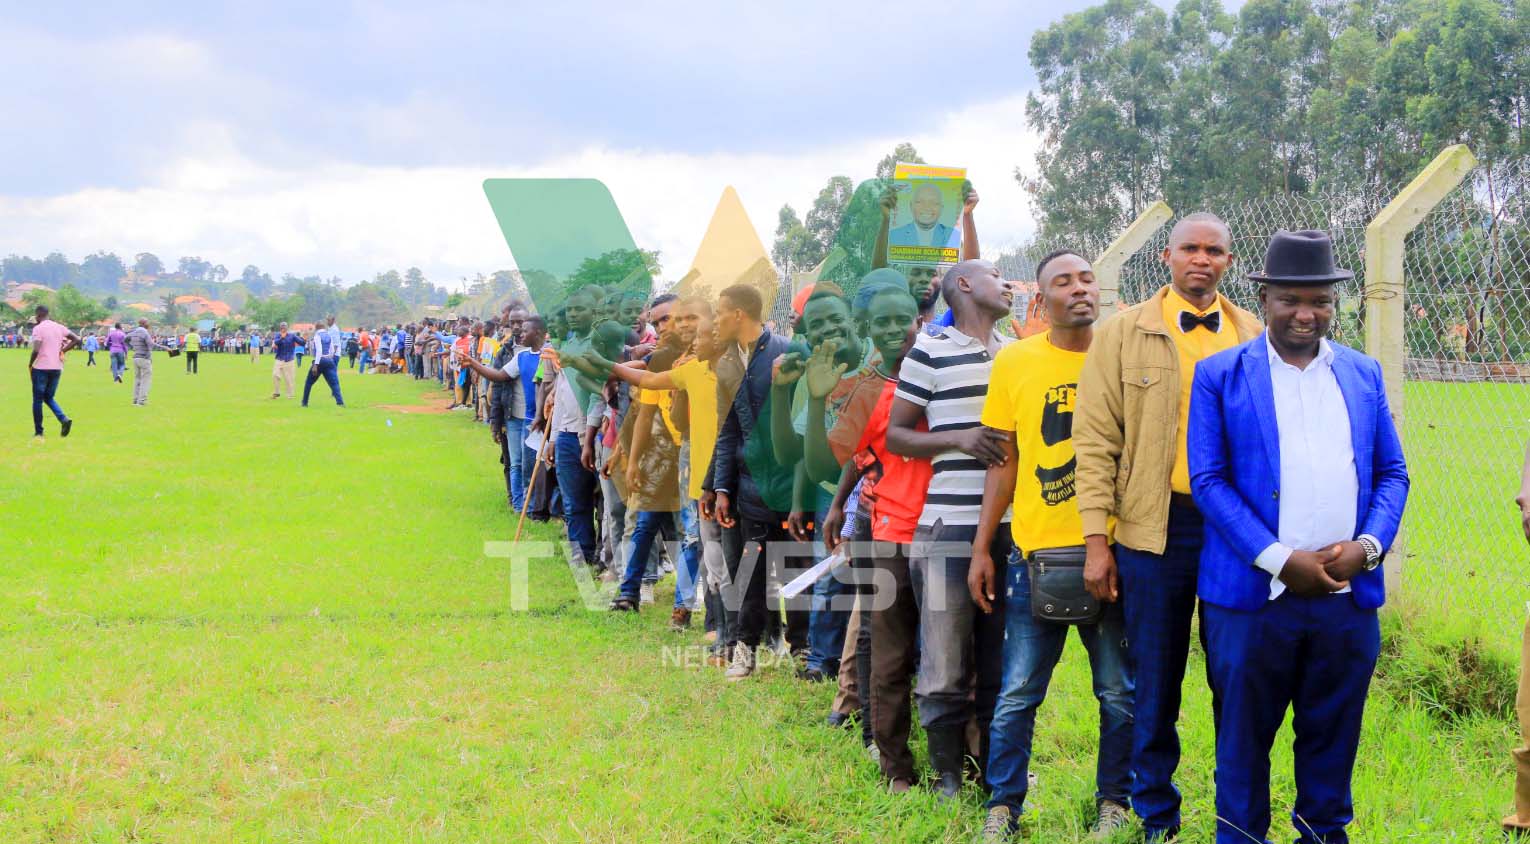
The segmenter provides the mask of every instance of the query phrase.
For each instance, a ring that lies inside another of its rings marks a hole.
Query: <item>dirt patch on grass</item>
[[[412,405],[386,404],[375,405],[380,409],[403,413],[418,414],[442,414],[447,413],[452,400],[450,396],[442,392],[428,392],[420,395],[421,403]]]

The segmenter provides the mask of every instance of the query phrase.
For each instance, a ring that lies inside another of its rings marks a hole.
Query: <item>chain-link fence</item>
[[[1530,592],[1530,563],[1513,502],[1530,422],[1530,161],[1519,160],[1477,169],[1432,210],[1407,240],[1404,262],[1406,355],[1402,436],[1413,482],[1404,529],[1402,577],[1392,583],[1392,604],[1413,621],[1447,636],[1480,638],[1495,650],[1512,651]],[[1365,348],[1365,227],[1392,198],[1391,191],[1361,196],[1279,196],[1206,206],[1229,224],[1238,261],[1221,288],[1235,303],[1257,310],[1256,287],[1243,274],[1261,265],[1267,239],[1277,229],[1323,228],[1333,236],[1338,264],[1355,271],[1355,281],[1341,286],[1341,304],[1333,339],[1357,349]],[[1169,280],[1160,256],[1172,227],[1170,222],[1124,264],[1118,291],[1123,307],[1143,301]]]

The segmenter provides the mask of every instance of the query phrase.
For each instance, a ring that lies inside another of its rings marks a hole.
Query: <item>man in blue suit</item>
[[[1277,232],[1270,242],[1263,272],[1253,273],[1268,328],[1264,335],[1201,361],[1193,382],[1188,445],[1192,491],[1207,524],[1198,580],[1209,669],[1220,706],[1216,751],[1217,842],[1265,842],[1270,823],[1269,751],[1288,707],[1293,711],[1296,798],[1291,817],[1302,844],[1343,844],[1353,813],[1351,782],[1365,701],[1381,643],[1377,612],[1384,600],[1382,557],[1397,533],[1410,484],[1401,445],[1389,412],[1380,366],[1374,359],[1325,339],[1336,309],[1335,284],[1353,275],[1334,266],[1331,241],[1323,231]]]
[[[944,208],[944,200],[938,185],[926,182],[914,188],[910,203],[913,221],[890,232],[890,242],[892,246],[957,247],[956,230],[939,221]]]

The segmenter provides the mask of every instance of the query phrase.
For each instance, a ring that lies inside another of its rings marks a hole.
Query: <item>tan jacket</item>
[[[1077,456],[1076,480],[1077,498],[1085,535],[1105,534],[1110,515],[1116,518],[1115,540],[1133,549],[1161,554],[1166,546],[1171,478],[1178,438],[1178,404],[1181,392],[1178,353],[1161,314],[1167,285],[1149,299],[1106,320],[1097,327],[1080,377],[1072,440]],[[1259,335],[1264,328],[1256,316],[1218,295],[1224,314],[1236,328],[1240,344]]]

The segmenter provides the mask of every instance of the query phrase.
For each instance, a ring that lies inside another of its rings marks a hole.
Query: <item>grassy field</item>
[[[616,616],[584,610],[567,567],[552,558],[532,562],[528,611],[510,611],[509,562],[485,554],[484,543],[512,537],[495,451],[484,429],[460,415],[401,413],[377,405],[418,405],[427,389],[400,377],[341,376],[350,408],[269,399],[269,361],[207,354],[195,379],[161,354],[149,407],[132,408],[129,388],[71,354],[59,399],[78,422],[70,439],[31,443],[23,353],[0,351],[0,406],[9,408],[0,463],[0,842],[417,841],[911,842],[972,840],[982,820],[979,796],[945,807],[926,794],[886,796],[855,735],[822,727],[832,690],[798,683],[780,666],[749,683],[729,685],[694,657],[700,636],[668,633],[665,611]],[[1477,842],[1491,840],[1510,796],[1509,723],[1472,714],[1446,723],[1393,680],[1383,679],[1370,705],[1357,778],[1357,842]],[[1035,789],[1025,825],[1036,842],[1080,840],[1090,820],[1095,720],[1081,648],[1071,644],[1038,728]],[[1209,842],[1213,823],[1210,706],[1197,656],[1185,703],[1187,842]],[[1282,821],[1292,794],[1288,749],[1276,754],[1276,839],[1291,839]]]

